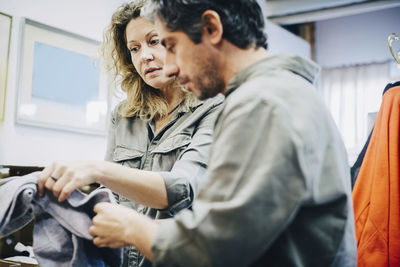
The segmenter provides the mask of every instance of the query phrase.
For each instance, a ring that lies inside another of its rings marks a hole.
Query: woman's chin
[[[162,90],[163,89],[169,87],[175,82],[175,78],[173,76],[172,78],[168,78],[164,79],[161,81],[148,81],[150,82],[146,83],[154,88]]]

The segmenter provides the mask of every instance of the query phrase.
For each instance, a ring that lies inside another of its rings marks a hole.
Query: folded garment
[[[33,249],[40,266],[121,266],[123,249],[101,248],[94,245],[88,230],[91,224],[91,220],[94,215],[93,208],[96,203],[103,202],[115,202],[112,192],[104,187],[96,190],[87,195],[75,190],[66,201],[59,203],[49,190],[42,198],[37,195],[37,182],[40,172],[36,172],[28,175],[2,179],[3,184],[0,188],[0,238],[8,235],[20,229],[34,219],[35,223],[33,235]]]

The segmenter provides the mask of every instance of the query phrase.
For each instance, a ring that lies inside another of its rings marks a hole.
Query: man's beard
[[[196,75],[194,83],[197,87],[198,92],[199,90],[199,95],[197,96],[200,100],[204,100],[215,96],[219,93],[223,92],[225,88],[224,82],[217,70],[217,65],[214,60],[210,60],[205,65],[204,62],[200,68],[201,72],[197,75]]]

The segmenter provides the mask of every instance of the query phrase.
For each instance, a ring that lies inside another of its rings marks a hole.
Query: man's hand
[[[152,253],[151,246],[159,226],[155,221],[129,208],[116,204],[107,203],[99,203],[94,206],[94,211],[98,214],[92,219],[93,224],[89,229],[89,233],[94,237],[93,242],[96,246],[103,247],[123,247],[129,245],[134,245],[147,259],[152,260]]]
[[[63,201],[76,189],[89,184],[96,182],[96,177],[100,174],[99,169],[103,161],[75,161],[73,162],[54,162],[43,170],[38,180],[38,191],[40,196],[43,196],[45,188],[46,189],[53,191],[53,195],[58,198],[58,201]]]
[[[93,224],[89,229],[89,233],[94,237],[93,242],[96,246],[103,247],[111,247],[113,248],[126,246],[130,244],[129,239],[130,228],[134,228],[136,211],[121,205],[108,203],[104,202],[95,205],[94,210],[97,214],[92,220]]]

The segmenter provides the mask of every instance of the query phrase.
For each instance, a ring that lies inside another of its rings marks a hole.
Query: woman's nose
[[[142,52],[141,57],[143,61],[149,61],[154,60],[154,56],[150,49],[148,49],[144,48],[143,50],[142,48]]]

